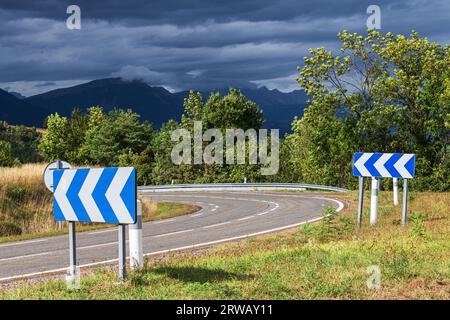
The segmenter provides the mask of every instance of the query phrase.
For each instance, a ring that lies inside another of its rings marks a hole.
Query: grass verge
[[[392,192],[380,192],[379,221],[376,226],[368,226],[368,212],[365,210],[364,225],[360,230],[354,225],[356,210],[356,194],[334,195],[350,204],[345,212],[337,216],[329,207],[323,212],[330,215],[320,223],[305,225],[285,233],[265,236],[222,246],[206,251],[185,253],[168,256],[159,261],[148,261],[144,270],[130,274],[129,280],[123,284],[117,284],[117,273],[108,269],[98,269],[82,278],[82,287],[78,290],[68,290],[64,281],[55,280],[35,285],[24,285],[0,292],[0,299],[450,299],[450,193],[410,193],[410,219],[407,226],[400,225],[401,208],[392,206]],[[371,266],[377,266],[381,272],[381,289],[368,289],[367,282],[370,276],[366,269]]]

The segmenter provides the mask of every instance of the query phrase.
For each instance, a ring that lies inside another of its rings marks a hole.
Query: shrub
[[[322,215],[323,219],[319,224],[305,224],[300,227],[300,240],[307,241],[311,239],[316,241],[323,242],[340,238],[354,229],[354,224],[349,217],[340,216],[337,220],[337,212],[335,208],[328,206],[323,209]]]
[[[409,219],[412,223],[412,235],[415,237],[426,238],[427,236],[424,226],[423,221],[423,214],[420,212],[415,212],[410,215],[408,221]]]
[[[0,167],[12,167],[17,165],[21,163],[18,160],[14,158],[12,149],[12,145],[8,142],[4,141],[0,141]]]
[[[18,226],[12,223],[6,222],[0,222],[0,236],[10,236],[19,235],[22,233],[22,229]]]

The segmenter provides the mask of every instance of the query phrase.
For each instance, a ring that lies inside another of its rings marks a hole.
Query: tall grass
[[[25,233],[32,233],[48,231],[54,229],[56,225],[52,218],[52,195],[46,188],[43,182],[43,172],[45,168],[45,164],[28,164],[20,167],[10,168],[0,168],[0,236],[10,236],[19,235]]]

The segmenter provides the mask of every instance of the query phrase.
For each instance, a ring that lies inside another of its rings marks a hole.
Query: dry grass
[[[56,225],[52,218],[52,195],[45,187],[43,181],[43,172],[46,165],[40,164],[28,164],[20,167],[12,168],[0,168],[0,236],[10,236],[42,232],[48,232],[55,229]]]
[[[34,185],[38,181],[43,183],[43,174],[46,164],[25,164],[19,167],[10,168],[4,167],[0,167],[0,185],[13,184],[19,184],[24,186],[29,185]]]

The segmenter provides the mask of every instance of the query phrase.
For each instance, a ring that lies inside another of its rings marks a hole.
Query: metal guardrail
[[[137,187],[139,192],[162,192],[185,191],[203,191],[207,190],[226,191],[234,191],[249,190],[253,191],[266,190],[308,190],[306,189],[339,192],[348,192],[349,190],[342,188],[328,186],[297,183],[215,183],[213,184],[182,184],[160,185],[154,185]]]

